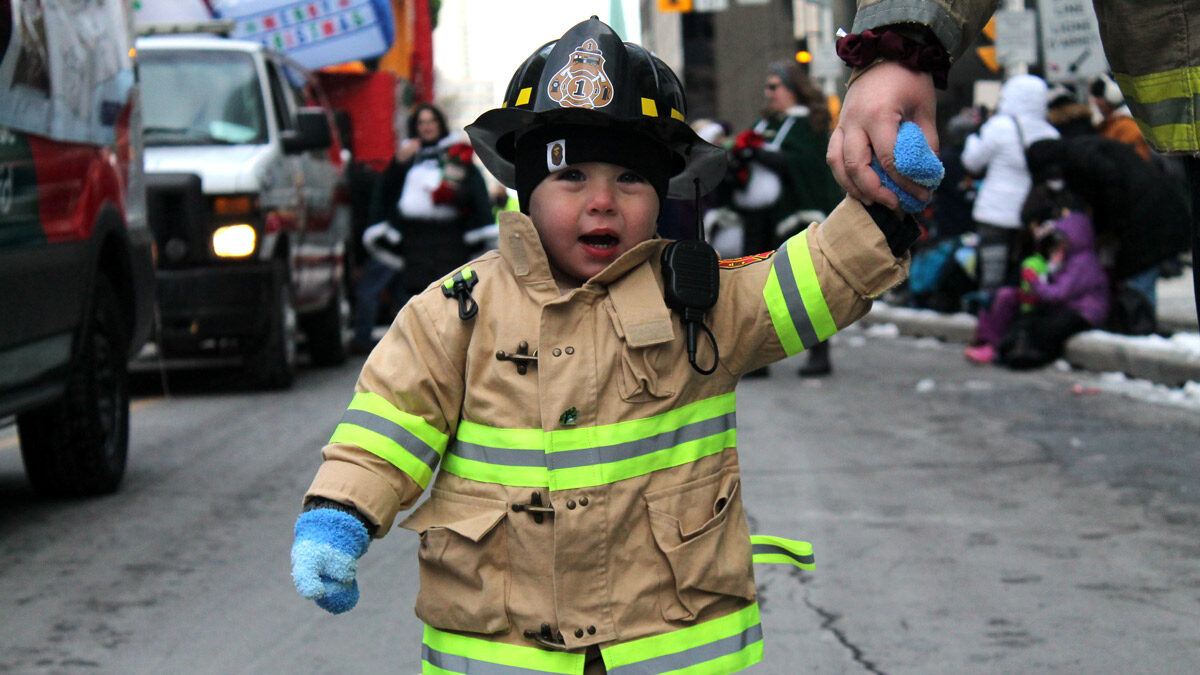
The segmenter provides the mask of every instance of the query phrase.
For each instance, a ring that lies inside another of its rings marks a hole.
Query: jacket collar
[[[659,267],[653,263],[668,242],[660,238],[651,239],[634,247],[580,287],[566,294],[560,294],[536,230],[528,216],[519,212],[508,211],[499,213],[499,248],[501,255],[512,266],[514,273],[536,298],[544,302],[564,301],[580,293],[595,297],[608,290],[621,325],[622,336],[632,347],[642,347],[669,341],[674,337],[672,319],[657,279]]]

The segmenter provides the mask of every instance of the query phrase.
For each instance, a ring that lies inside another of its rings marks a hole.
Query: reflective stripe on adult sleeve
[[[406,473],[423,489],[427,486],[446,448],[449,438],[420,417],[399,410],[382,397],[371,392],[362,392],[355,395],[330,439],[330,443],[343,443],[358,446],[386,460]]]
[[[570,653],[554,652],[537,648],[491,642],[486,640],[444,632],[427,625],[424,629],[422,649],[422,671],[425,675],[446,673],[480,675],[573,675],[582,673],[585,656],[581,653]]]
[[[820,287],[805,231],[792,237],[776,252],[763,294],[775,330],[785,351],[789,356],[810,348],[833,335],[837,328]]]
[[[806,570],[814,570],[815,566],[811,543],[765,535],[750,535],[753,563],[770,563],[791,564]]]
[[[1150,145],[1161,151],[1200,152],[1200,122],[1197,118],[1197,113],[1200,109],[1200,67],[1186,67],[1169,71],[1138,76],[1116,73],[1115,78],[1126,98],[1126,102]]]
[[[763,654],[762,631],[757,603],[726,616],[665,634],[643,638],[601,649],[607,670],[610,675],[651,675],[663,673],[685,672],[691,675],[709,674],[716,675],[738,671],[761,661]]]
[[[736,446],[735,396],[732,392],[684,406],[653,417],[599,426],[566,429],[547,432],[535,429],[500,429],[462,421],[442,464],[443,470],[466,479],[524,487],[547,487],[553,490],[570,489],[607,484],[688,463]]]

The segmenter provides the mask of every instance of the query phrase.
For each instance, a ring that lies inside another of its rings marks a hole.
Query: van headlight
[[[241,223],[219,226],[212,234],[212,248],[217,257],[228,258],[248,257],[255,251],[257,235],[253,225]]]

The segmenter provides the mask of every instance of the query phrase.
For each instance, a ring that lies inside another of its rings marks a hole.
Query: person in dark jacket
[[[742,190],[734,190],[733,202],[743,221],[744,245],[746,255],[772,250],[786,233],[779,232],[780,223],[799,214],[799,230],[826,217],[840,201],[843,195],[824,159],[829,139],[832,118],[826,98],[799,64],[792,62],[777,62],[769,65],[764,87],[764,117],[738,137],[739,141],[751,150],[749,171],[764,171],[774,175],[777,186],[774,199],[768,204],[749,202]],[[832,373],[828,342],[822,342],[810,347],[808,360],[798,373],[802,376],[823,376]],[[751,376],[767,375],[765,367]],[[745,192],[753,191],[747,184]]]
[[[1179,192],[1172,187],[1171,179],[1153,163],[1145,161],[1129,144],[1097,135],[1083,135],[1070,138],[1039,141],[1029,148],[1027,156],[1035,181],[1061,184],[1088,204],[1096,233],[1098,251],[1114,283],[1118,285],[1132,282],[1188,249],[1189,239],[1189,215],[1187,203]],[[1152,285],[1147,288],[1139,287],[1153,306],[1155,300]]]
[[[418,294],[430,284],[469,259],[469,249],[463,237],[466,232],[486,225],[492,221],[491,205],[482,175],[474,164],[472,148],[463,138],[450,134],[444,115],[433,104],[420,104],[413,112],[408,121],[408,138],[380,176],[371,199],[371,226],[363,237],[371,254],[359,286],[357,315],[352,350],[361,353],[371,347],[370,334],[375,325],[380,294],[396,274],[400,275],[402,292],[410,296]]]

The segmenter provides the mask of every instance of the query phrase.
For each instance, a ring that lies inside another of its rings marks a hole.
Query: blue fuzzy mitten
[[[940,184],[945,172],[944,167],[935,153],[931,150],[919,125],[910,121],[901,123],[894,150],[895,165],[898,172],[932,191]],[[877,158],[873,156],[871,164],[884,186],[894,192],[900,198],[900,206],[905,212],[912,213],[921,211],[932,199],[921,201],[900,187],[883,169]]]
[[[292,575],[296,590],[304,597],[314,600],[321,608],[334,614],[342,613],[353,608],[359,599],[359,591],[356,579],[357,561],[368,549],[370,539],[367,529],[361,521],[346,512],[325,508],[318,508],[302,513],[297,520],[294,529],[295,540],[291,551]]]

